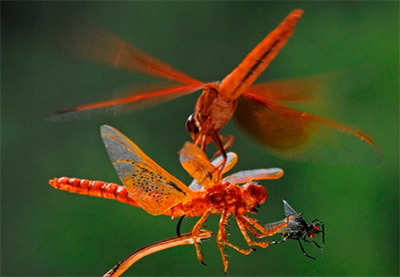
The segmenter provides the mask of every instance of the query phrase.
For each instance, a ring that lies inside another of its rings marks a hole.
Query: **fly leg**
[[[323,249],[316,241],[312,240],[308,240],[304,238],[303,240],[309,243],[313,243],[315,246],[321,250],[323,250]]]
[[[301,243],[300,239],[298,239],[298,242],[302,252],[303,252],[304,256],[305,256],[311,259],[315,259],[315,257],[309,256],[306,252],[302,244]]]
[[[245,255],[249,255],[253,250],[253,249],[244,250],[239,247],[228,242],[227,239],[225,227],[229,214],[224,210],[222,213],[221,218],[219,224],[219,229],[217,239],[217,244],[219,249],[221,253],[224,269],[225,274],[226,274],[228,267],[228,262],[225,255],[223,248],[223,245],[227,245],[241,253]]]
[[[243,215],[239,217],[249,224],[255,227],[261,234],[253,233],[255,237],[260,238],[262,238],[268,236],[272,236],[276,234],[280,229],[287,226],[288,224],[288,218],[282,220],[282,224],[279,224],[271,230],[267,229],[259,224],[258,224],[256,220],[251,218],[246,215]],[[249,229],[250,231],[252,230],[250,229]]]
[[[203,259],[199,244],[197,241],[197,240],[200,230],[201,227],[204,222],[210,214],[210,210],[207,210],[200,219],[195,225],[192,230],[192,236],[195,248],[196,248],[196,253],[199,260],[203,265],[206,265],[203,260]]]
[[[270,244],[273,245],[271,244],[276,245],[277,245],[287,241],[287,239],[285,236],[282,240],[278,241],[271,241]]]

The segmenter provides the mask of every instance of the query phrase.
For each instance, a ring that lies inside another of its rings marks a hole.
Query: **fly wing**
[[[224,167],[222,171],[222,175],[223,174],[230,170],[237,162],[237,155],[233,152],[228,152],[227,155],[227,159]],[[194,191],[197,191],[202,189],[204,187],[200,185],[198,181],[194,179],[190,185],[189,188]],[[223,160],[222,154],[217,157],[210,163],[215,167],[217,167]]]
[[[264,227],[269,230],[273,230],[285,223],[288,221],[285,219],[275,222],[266,224],[265,223]],[[277,233],[284,233],[288,231],[286,226],[282,228],[281,227]]]
[[[268,169],[260,169],[250,170],[240,171],[224,178],[222,181],[224,182],[228,182],[232,184],[239,184],[248,182],[254,180],[276,179],[278,179],[282,177],[284,173],[282,169],[278,168],[272,168]]]
[[[153,215],[157,215],[161,214],[174,205],[185,200],[190,199],[192,195],[192,191],[176,178],[163,169],[158,165],[144,153],[130,139],[114,128],[104,124],[101,128],[101,135],[109,156],[119,177],[131,196],[144,210]]]
[[[297,215],[298,213],[291,207],[287,201],[283,200],[284,208],[285,216],[287,217],[291,215]]]

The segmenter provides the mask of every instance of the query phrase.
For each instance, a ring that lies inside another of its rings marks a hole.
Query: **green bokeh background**
[[[187,116],[192,112],[198,93],[147,109],[120,114],[94,114],[86,119],[51,122],[43,119],[58,109],[109,98],[117,90],[136,83],[152,83],[158,79],[71,58],[58,52],[53,41],[63,35],[63,25],[76,15],[91,19],[147,52],[201,80],[220,80],[236,66],[246,54],[295,7],[306,10],[293,36],[259,81],[303,76],[329,72],[346,72],[351,83],[335,84],[343,89],[331,92],[331,103],[318,114],[361,128],[373,136],[382,151],[383,161],[379,167],[362,167],[291,162],[275,157],[253,142],[232,123],[223,130],[223,134],[235,134],[235,143],[231,149],[240,156],[236,170],[264,167],[282,167],[286,175],[280,180],[261,183],[268,188],[269,196],[256,218],[263,223],[283,218],[282,199],[286,199],[308,220],[318,218],[326,223],[326,246],[322,252],[310,245],[305,246],[310,255],[317,256],[317,261],[304,258],[295,241],[257,251],[248,257],[227,248],[230,275],[399,275],[399,129],[399,2],[335,2],[85,2],[1,2],[1,19],[2,27],[1,139],[1,275],[101,275],[132,251],[145,245],[175,235],[176,221],[164,216],[154,217],[137,208],[109,200],[58,191],[47,185],[49,178],[64,176],[119,182],[105,151],[99,135],[99,125],[109,124],[120,129],[165,169],[186,183],[191,181],[178,162],[177,152],[188,138],[184,126]],[[221,260],[214,238],[201,246],[208,266],[203,266],[197,261],[193,246],[178,247],[146,257],[131,268],[127,275],[224,275]],[[246,245],[231,219],[231,240],[240,245]],[[218,219],[214,214],[207,222],[208,228],[216,232]],[[197,219],[184,221],[183,231],[189,231]]]

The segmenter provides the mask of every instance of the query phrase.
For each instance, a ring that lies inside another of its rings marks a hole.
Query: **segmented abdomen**
[[[104,198],[114,200],[134,206],[139,207],[137,203],[129,196],[128,192],[125,187],[114,183],[108,183],[101,181],[95,181],[84,179],[64,177],[59,178],[55,178],[49,181],[50,185],[57,189],[68,191],[68,192],[81,194]]]

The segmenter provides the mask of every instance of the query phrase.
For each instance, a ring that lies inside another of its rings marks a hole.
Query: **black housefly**
[[[322,248],[316,241],[312,240],[317,233],[322,233],[322,243],[325,244],[325,236],[324,223],[315,218],[309,225],[302,217],[303,213],[298,213],[289,205],[287,201],[283,200],[285,216],[288,218],[288,223],[287,227],[282,228],[278,233],[282,234],[283,239],[277,242],[275,241],[271,242],[271,244],[278,244],[284,242],[289,239],[297,240],[302,251],[305,256],[312,259],[315,259],[315,257],[309,256],[306,252],[300,240],[310,243],[312,243],[317,247],[322,250]],[[271,223],[264,225],[266,229],[272,229],[277,225],[282,223],[282,221],[277,222]]]

